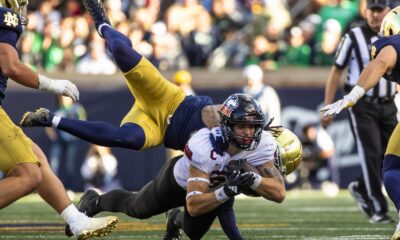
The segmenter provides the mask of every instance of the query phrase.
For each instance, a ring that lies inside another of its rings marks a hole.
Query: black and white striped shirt
[[[371,44],[378,39],[378,35],[374,32],[366,25],[353,28],[344,35],[337,49],[335,59],[335,66],[340,69],[348,68],[348,73],[346,85],[349,88],[353,87],[357,82],[361,73],[364,68],[371,60],[371,53],[370,55]],[[387,80],[382,77],[377,85],[366,93],[367,96],[380,98],[393,97],[396,92],[396,83]]]

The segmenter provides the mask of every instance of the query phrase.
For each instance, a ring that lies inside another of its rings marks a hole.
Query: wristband
[[[365,93],[365,89],[358,85],[355,85],[352,89],[348,95],[352,101],[357,102]]]
[[[252,172],[254,173],[252,173],[255,178],[254,183],[249,187],[253,190],[256,190],[258,188],[262,181],[262,177],[256,173]]]
[[[53,80],[43,75],[39,74],[38,75],[39,81],[39,85],[38,89],[43,90],[45,91],[50,89],[50,85],[51,85]]]
[[[215,196],[217,201],[222,203],[229,199],[229,198],[226,194],[224,190],[224,187],[222,187],[218,188],[217,190],[215,190],[214,194],[215,192]]]

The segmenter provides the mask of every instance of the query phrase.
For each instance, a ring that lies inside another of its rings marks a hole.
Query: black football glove
[[[231,198],[239,194],[244,190],[249,188],[254,184],[255,178],[254,174],[250,172],[241,173],[241,171],[237,170],[235,170],[228,179],[224,186],[223,185],[223,189],[227,197]]]
[[[222,156],[224,151],[226,150],[228,145],[224,137],[222,128],[218,127],[211,128],[210,139],[212,146],[216,153]]]

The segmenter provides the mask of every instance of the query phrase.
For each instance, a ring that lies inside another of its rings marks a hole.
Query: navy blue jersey
[[[384,78],[393,82],[395,82],[400,83],[400,57],[399,59],[400,53],[400,35],[394,35],[392,36],[384,37],[374,42],[372,47],[371,50],[371,54],[372,58],[375,58],[382,49],[386,46],[391,45],[396,50],[397,56],[397,60],[396,65],[390,74],[386,73],[384,76]]]
[[[18,41],[23,30],[20,19],[19,15],[15,13],[8,8],[0,7],[0,43],[7,43],[11,45],[15,48]],[[0,105],[5,96],[5,91],[7,84],[7,77],[2,73],[0,68]]]
[[[179,106],[170,120],[170,123],[167,128],[164,140],[164,145],[168,148],[179,150],[183,150],[192,133],[202,128],[206,127],[202,121],[201,112],[202,108],[213,104],[212,99],[206,96],[187,96],[184,100]]]

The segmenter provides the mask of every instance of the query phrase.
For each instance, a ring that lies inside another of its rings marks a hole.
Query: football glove
[[[231,176],[230,177],[229,176],[227,181],[223,187],[223,189],[227,197],[231,198],[241,193],[243,190],[248,189],[254,184],[255,178],[254,174],[252,172],[248,172],[242,173],[238,170],[235,170]]]
[[[216,153],[222,156],[228,145],[226,141],[225,140],[222,128],[220,127],[215,127],[211,129],[210,138],[211,143],[213,148]]]
[[[39,75],[39,89],[41,90],[63,95],[69,97],[75,101],[79,100],[79,92],[76,85],[70,81],[68,80],[58,80],[52,79],[42,75]]]
[[[337,115],[344,109],[346,109],[351,107],[355,105],[358,100],[365,94],[365,90],[361,87],[357,85],[351,90],[351,92],[350,93],[346,95],[341,99],[331,104],[327,105],[319,111],[324,112],[322,117],[333,116]]]

